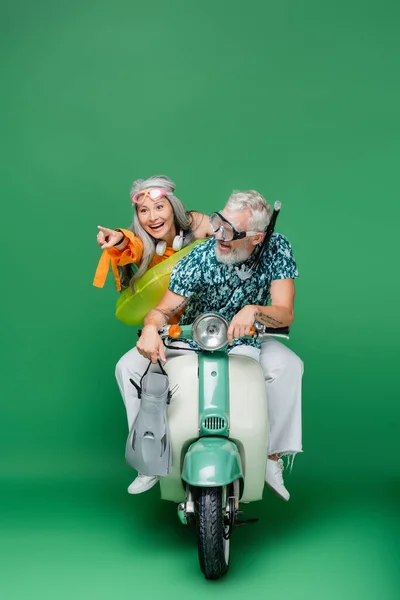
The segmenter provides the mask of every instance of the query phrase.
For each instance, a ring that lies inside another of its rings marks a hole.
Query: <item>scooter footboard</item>
[[[240,455],[236,446],[233,442],[225,438],[212,436],[200,438],[190,446],[186,454],[183,466],[182,479],[188,484],[195,487],[217,487],[227,485],[237,480],[243,481],[241,461]]]

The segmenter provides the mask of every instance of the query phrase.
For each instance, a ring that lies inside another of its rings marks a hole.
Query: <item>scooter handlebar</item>
[[[289,339],[289,327],[275,328],[266,327],[258,324],[259,325],[251,327],[251,334],[248,336],[243,336],[243,338],[253,338],[255,337],[261,340],[267,339],[273,337]],[[171,339],[193,339],[192,328],[192,324],[188,325],[167,325],[160,329],[159,333],[162,339],[170,338]]]

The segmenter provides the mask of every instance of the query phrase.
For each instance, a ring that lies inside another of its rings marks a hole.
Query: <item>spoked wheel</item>
[[[199,561],[201,569],[207,579],[217,579],[223,576],[227,571],[229,566],[230,544],[230,539],[235,518],[235,506],[234,499],[229,497],[229,487],[224,487],[199,488],[196,504],[196,519]]]

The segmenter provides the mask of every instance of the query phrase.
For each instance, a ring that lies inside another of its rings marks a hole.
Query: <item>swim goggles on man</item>
[[[132,197],[132,204],[136,204],[140,205],[143,204],[146,198],[150,198],[154,202],[159,200],[163,197],[168,196],[168,191],[162,188],[152,188],[150,189],[142,190],[136,193]]]
[[[210,215],[210,224],[212,229],[214,233],[220,232],[221,234],[222,240],[228,242],[245,238],[246,237],[255,235],[259,233],[258,231],[238,232],[229,221],[222,216],[219,212],[215,212]]]

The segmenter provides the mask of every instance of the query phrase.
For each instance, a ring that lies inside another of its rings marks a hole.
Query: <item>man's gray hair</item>
[[[184,231],[183,248],[191,243],[196,239],[191,230],[191,225],[192,221],[191,216],[181,201],[174,195],[175,183],[165,175],[157,175],[146,179],[139,179],[134,181],[131,187],[130,194],[131,198],[137,192],[151,188],[161,188],[167,191],[166,197],[170,203],[173,210],[175,225],[178,235],[180,230]],[[146,271],[154,256],[157,241],[144,230],[137,217],[137,206],[135,203],[134,208],[135,213],[134,220],[129,229],[131,231],[142,240],[144,246],[142,258],[138,269],[132,277],[130,268],[121,267],[120,270],[122,276],[121,281],[122,287],[127,287],[129,280],[131,285],[132,290],[134,290],[134,281],[141,277]]]
[[[248,210],[252,213],[249,219],[249,230],[264,232],[271,218],[272,214],[271,208],[263,196],[256,191],[251,190],[249,191],[234,191],[229,198],[225,208],[231,211]]]

